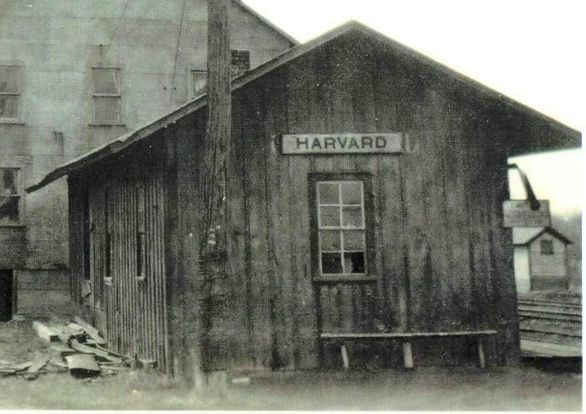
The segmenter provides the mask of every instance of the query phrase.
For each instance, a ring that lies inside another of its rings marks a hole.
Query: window
[[[365,180],[356,179],[340,180],[318,180],[314,180],[315,202],[315,213],[314,228],[317,256],[316,264],[319,271],[318,277],[355,276],[366,276],[368,272],[368,229],[366,224],[367,206],[365,199]]]
[[[234,77],[238,76],[250,70],[250,51],[246,50],[231,50],[231,75]]]
[[[19,117],[20,81],[20,66],[0,65],[0,120],[17,121]]]
[[[206,92],[207,88],[207,71],[203,70],[191,70],[191,88],[190,92],[192,97],[196,97]]]
[[[118,125],[122,124],[122,110],[121,87],[121,73],[120,69],[114,68],[92,68],[93,88],[93,123],[97,125]]]
[[[15,168],[0,168],[0,225],[13,224],[18,224],[20,219],[20,204],[21,198],[19,188],[19,170]]]
[[[236,77],[250,70],[250,51],[246,50],[231,50],[231,77]],[[208,78],[207,74],[207,70],[197,69],[190,70],[189,89],[189,93],[192,98],[196,97],[206,92],[207,92],[207,82]]]
[[[145,233],[146,223],[145,194],[144,187],[139,185],[136,189],[135,214],[136,212],[136,255],[137,277],[145,277],[146,271],[146,237]]]
[[[541,239],[540,244],[541,255],[552,255],[554,254],[553,241],[551,240],[542,240]]]
[[[112,226],[110,214],[111,206],[111,197],[110,190],[106,189],[104,193],[104,216],[105,238],[104,242],[105,244],[104,248],[105,250],[105,278],[111,280],[112,276],[112,258],[113,254],[112,249]]]

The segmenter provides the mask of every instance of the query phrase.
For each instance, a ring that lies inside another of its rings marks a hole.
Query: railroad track
[[[529,340],[535,339],[553,344],[558,343],[575,344],[581,342],[581,323],[582,319],[581,312],[581,304],[569,302],[537,299],[518,298],[518,312],[520,323],[520,328],[522,339]]]

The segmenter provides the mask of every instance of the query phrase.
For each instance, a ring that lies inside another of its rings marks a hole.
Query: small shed
[[[226,194],[229,281],[221,326],[222,350],[214,350],[230,369],[307,369],[341,364],[339,340],[348,339],[351,365],[375,355],[390,366],[410,357],[412,364],[470,363],[476,360],[474,332],[492,333],[478,354],[492,366],[517,363],[519,344],[511,229],[503,226],[502,202],[507,199],[507,157],[521,153],[579,146],[580,133],[483,86],[359,24],[351,22],[311,42],[296,47],[233,81],[232,131]],[[190,379],[206,347],[201,323],[203,274],[198,261],[199,220],[203,206],[200,198],[207,112],[205,95],[169,114],[56,169],[30,191],[67,175],[69,184],[72,291],[116,351],[155,360],[163,371]]]
[[[515,277],[518,293],[524,293],[537,290],[560,289],[567,289],[569,285],[567,273],[566,247],[572,242],[561,233],[551,227],[539,227],[537,228],[514,228],[513,233]]]

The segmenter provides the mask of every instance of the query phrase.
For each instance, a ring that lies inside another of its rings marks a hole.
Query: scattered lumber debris
[[[56,342],[60,340],[59,336],[57,332],[51,328],[38,321],[33,321],[32,325],[34,330],[40,338],[48,342]]]
[[[96,329],[79,317],[75,316],[74,319],[75,323],[89,335],[91,339],[95,341],[97,344],[101,345],[105,345],[106,341],[99,335],[99,331]]]
[[[85,378],[99,375],[101,373],[101,369],[96,362],[95,357],[91,354],[75,354],[66,357],[67,364],[71,375],[77,378]]]
[[[36,379],[41,373],[68,371],[75,378],[89,378],[101,375],[115,375],[118,371],[130,369],[133,359],[108,350],[105,346],[106,342],[97,329],[92,326],[81,318],[75,317],[72,323],[54,320],[47,322],[33,321],[33,327],[38,336],[50,344],[49,353],[37,355],[33,360],[18,364],[13,364],[9,362],[0,363],[0,376],[15,375],[21,375],[25,378],[31,380]]]

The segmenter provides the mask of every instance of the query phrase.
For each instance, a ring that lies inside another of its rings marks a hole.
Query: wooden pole
[[[226,342],[225,338],[227,313],[226,294],[229,277],[227,273],[226,234],[226,195],[227,179],[226,174],[230,143],[231,125],[231,97],[229,12],[230,0],[208,0],[208,114],[202,186],[202,200],[204,208],[202,212],[200,225],[199,254],[201,279],[200,296],[201,359],[200,364],[201,375],[196,375],[196,388],[208,388],[222,389],[226,382]]]

